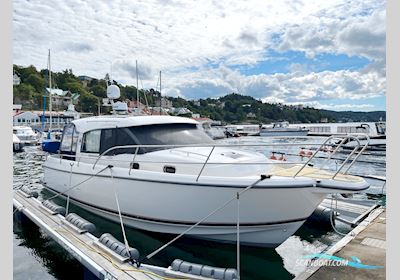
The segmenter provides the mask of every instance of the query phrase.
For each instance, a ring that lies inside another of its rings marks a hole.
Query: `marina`
[[[355,167],[355,173],[364,173],[365,177],[372,177],[366,179],[370,180],[374,180],[374,187],[370,187],[368,191],[371,195],[372,199],[368,198],[370,195],[364,195],[358,196],[353,197],[353,201],[348,200],[348,202],[339,200],[338,205],[342,212],[342,215],[338,216],[337,225],[341,230],[346,229],[352,229],[349,225],[340,221],[339,219],[352,222],[357,220],[357,218],[371,209],[374,205],[373,201],[376,201],[376,198],[382,199],[382,193],[385,193],[384,177],[378,175],[385,174],[378,171],[381,170],[384,172],[385,168],[380,167],[376,168],[376,164],[374,169],[364,168],[369,164],[365,163],[358,163],[362,164],[363,168],[357,168],[357,164]],[[282,262],[279,266],[279,264],[283,259],[285,264],[286,263],[288,256],[285,257],[285,254],[282,254],[282,250],[285,251],[286,246],[293,247],[292,241],[297,239],[298,237],[294,236],[293,238],[290,238],[275,250],[273,249],[269,249],[266,251],[261,249],[255,248],[250,250],[250,248],[242,245],[242,279],[258,279],[259,277],[254,275],[265,275],[266,271],[260,270],[252,265],[248,263],[247,259],[255,252],[260,257],[259,261],[264,262],[272,264],[273,263],[277,264],[272,266],[276,272],[275,273],[270,274],[271,279],[275,279],[277,271],[281,271],[280,279],[291,279],[293,274],[292,273],[296,274],[299,269],[295,267],[288,270],[292,272],[286,271]],[[204,249],[199,249],[202,248],[206,248],[204,252],[204,258],[199,259],[191,257],[187,258],[183,257],[187,254],[182,254],[179,249],[173,246],[178,253],[173,257],[168,254],[169,257],[167,257],[168,261],[164,260],[166,254],[161,254],[162,258],[160,259],[157,258],[155,262],[151,261],[151,265],[161,266],[165,269],[171,265],[172,261],[176,258],[185,260],[191,262],[195,263],[199,263],[211,265],[217,267],[236,267],[236,253],[235,246],[226,244],[218,243],[217,248],[219,249],[214,253],[217,256],[226,250],[231,255],[231,260],[227,259],[223,263],[221,260],[217,261],[218,260],[211,261],[209,258],[211,250],[212,251],[211,247],[215,246],[214,242],[204,241],[195,241],[189,237],[183,237],[183,239],[177,243],[177,246],[183,247],[190,252],[196,251],[196,247],[200,247],[198,249],[202,251]],[[27,147],[25,153],[28,152],[27,156],[31,163],[32,157],[37,158],[37,170],[40,172],[44,157],[47,157],[47,155],[40,151],[36,151],[35,147]],[[308,221],[300,230],[300,233],[296,233],[295,235],[299,234],[302,236],[301,232],[315,231],[319,232],[321,230],[315,228],[316,224],[315,222],[310,225]],[[29,179],[25,178],[24,185],[29,184],[34,187],[32,188],[41,190],[44,187],[40,184],[40,180],[33,180],[33,181],[37,183],[32,183],[32,177]],[[264,138],[250,137],[245,137],[240,140],[241,143],[253,143],[253,141],[259,142],[260,141],[271,141]],[[71,204],[70,209],[78,210],[76,212],[80,214],[84,213],[83,217],[84,217],[88,220],[93,220],[94,216],[78,208]],[[111,227],[114,228],[113,236],[119,236],[119,240],[122,241],[123,239],[119,231],[116,235],[115,229],[117,224],[116,223],[107,224],[109,225],[102,229],[108,231]],[[335,236],[334,232],[332,236],[334,238],[328,243],[332,244],[327,247],[324,247],[328,245],[323,245],[323,247],[327,248],[335,243],[341,239],[341,236]],[[51,192],[48,192],[44,190],[40,192],[40,196],[49,197],[53,195]],[[238,141],[236,137],[231,139],[221,140],[223,144],[227,142],[230,143],[234,143]],[[325,201],[320,205],[326,207],[331,207],[331,200],[323,200]],[[173,236],[167,238],[156,235],[156,239],[161,238],[162,242],[168,242]],[[93,221],[97,225],[100,220],[100,224],[106,223],[97,217]],[[142,239],[138,240],[128,242],[135,245],[140,243]],[[133,231],[127,228],[126,231],[134,235],[137,235],[137,233],[131,233]],[[65,205],[65,200],[58,200],[61,205]],[[267,151],[262,151],[267,155],[271,154],[271,150]],[[309,239],[307,232],[303,238]],[[271,258],[275,260],[271,263],[267,260]],[[275,139],[274,141],[281,141],[285,139]],[[277,148],[273,146],[269,148],[274,150]],[[17,160],[20,155],[15,154]],[[101,236],[101,234],[97,232],[96,236]],[[293,150],[299,150],[294,148],[289,148]],[[325,226],[327,223],[326,217],[325,219]],[[252,253],[248,255],[249,249]],[[23,162],[25,160],[23,159],[18,160]],[[282,256],[276,253],[281,252]],[[18,184],[14,187],[22,186]],[[144,232],[145,236],[149,233]],[[141,251],[146,249],[141,248],[140,252]],[[310,242],[311,249],[313,246]],[[291,155],[288,155],[290,160]],[[143,237],[143,234],[138,235]],[[367,175],[369,174],[374,174],[376,175]],[[264,258],[268,255],[267,259]],[[328,230],[328,236],[330,235]],[[205,247],[204,244],[208,244]],[[299,249],[303,246],[301,246],[297,249]],[[321,142],[317,139],[316,141]],[[146,247],[148,246],[142,244]],[[147,247],[147,252],[149,249]],[[16,164],[18,165],[18,161]],[[376,174],[376,170],[378,173]],[[361,259],[363,258],[359,256]],[[319,238],[315,239],[318,240]],[[254,147],[256,149],[258,148]],[[329,229],[329,223],[328,226]]]
[[[11,8],[12,38],[12,58],[5,63],[13,68],[3,75],[12,78],[12,89],[3,96],[13,98],[7,118],[13,126],[13,179],[12,183],[13,227],[13,280],[184,280],[286,280],[387,279],[392,249],[386,239],[392,229],[386,226],[392,204],[387,196],[395,187],[387,170],[387,159],[395,158],[394,152],[387,148],[388,136],[394,133],[386,105],[397,103],[385,98],[392,87],[388,83],[388,58],[387,13],[393,10],[383,1],[229,1],[72,1],[58,0],[53,2],[14,0]]]

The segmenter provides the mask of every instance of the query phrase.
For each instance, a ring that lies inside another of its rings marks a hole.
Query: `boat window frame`
[[[96,154],[100,154],[101,146],[101,140],[102,130],[106,130],[104,129],[99,128],[95,129],[89,130],[83,133],[82,138],[81,144],[80,147],[80,153]],[[96,131],[98,131],[100,132],[99,136],[98,150],[97,152],[93,151],[87,151],[83,149],[85,144],[86,138],[89,133],[92,133]]]
[[[75,125],[73,124],[69,124],[65,126],[64,125],[63,134],[60,143],[60,152],[61,154],[66,153],[71,153],[72,151],[73,140],[75,128]],[[71,142],[69,146],[69,149],[63,149],[63,143],[64,143],[67,130],[68,128],[72,127]]]

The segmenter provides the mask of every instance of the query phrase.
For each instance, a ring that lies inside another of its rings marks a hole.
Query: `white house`
[[[28,111],[26,112],[20,112],[14,115],[13,118],[13,126],[30,126],[35,125],[40,123],[40,119],[38,115],[34,113]]]
[[[13,75],[13,85],[19,85],[21,81],[20,77],[15,73]]]

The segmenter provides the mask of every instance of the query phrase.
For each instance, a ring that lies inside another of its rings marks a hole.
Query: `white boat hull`
[[[287,131],[276,131],[278,130],[272,131],[266,131],[261,130],[260,132],[260,136],[265,136],[273,137],[280,136],[307,136],[308,134],[308,130],[303,130]]]
[[[244,183],[246,178],[236,178],[234,182],[227,182],[217,185],[210,185],[205,177],[198,182],[184,183],[178,174],[166,174],[135,170],[129,176],[127,168],[113,168],[113,178],[110,177],[110,168],[70,191],[70,198],[82,207],[101,216],[114,221],[118,221],[117,207],[114,195],[114,186],[118,196],[120,207],[126,225],[145,230],[164,233],[179,234],[222,205],[255,180],[247,178],[248,184]],[[266,179],[242,195],[240,201],[240,241],[249,245],[278,246],[296,231],[324,199],[326,192],[315,191],[313,180],[304,178],[291,179],[291,184],[282,179],[278,180]],[[192,236],[226,242],[234,242],[236,238],[236,199],[225,207],[188,233]],[[58,192],[65,192],[69,187],[70,169],[69,161],[49,158],[44,167],[44,180],[48,188]],[[92,170],[92,164],[79,163],[79,168],[76,162],[72,168],[71,187],[89,178],[89,174],[95,174],[105,166],[99,166]],[[150,172],[155,176],[149,176]]]

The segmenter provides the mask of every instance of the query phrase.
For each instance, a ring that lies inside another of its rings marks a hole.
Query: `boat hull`
[[[260,136],[267,136],[271,137],[278,136],[307,136],[308,134],[308,130],[297,130],[295,131],[260,131]]]
[[[69,191],[70,198],[81,207],[101,216],[114,221],[118,221],[118,214],[115,193],[117,194],[122,215],[126,225],[148,231],[176,234],[181,233],[235,196],[237,192],[247,187],[227,182],[223,185],[213,186],[209,184],[195,183],[190,184],[177,180],[173,181],[163,180],[162,176],[169,175],[173,178],[175,174],[160,174],[149,179],[149,172],[141,172],[135,169],[129,176],[127,168],[114,168],[112,177],[109,169],[87,180],[92,175],[105,166],[100,166],[90,172],[92,164],[79,163],[79,167],[69,165],[71,161],[52,159],[44,165],[44,181],[47,187],[56,192],[65,192],[70,187],[68,183],[71,175],[71,187],[87,179],[86,182]],[[312,213],[325,197],[326,193],[313,192],[315,187],[310,180],[304,180],[299,184],[288,184],[280,181],[281,186],[268,186],[272,181],[262,185],[254,187],[242,195],[240,199],[240,238],[243,244],[274,247],[282,243],[295,232]],[[237,206],[235,198],[224,208],[220,210],[189,232],[191,236],[225,242],[235,242],[236,238]]]

